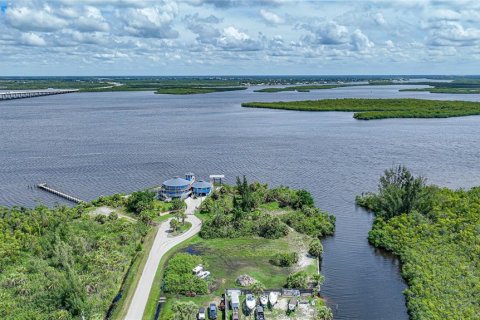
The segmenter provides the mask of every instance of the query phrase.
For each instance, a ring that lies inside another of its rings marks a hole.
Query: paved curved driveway
[[[126,320],[141,320],[145,309],[149,294],[151,290],[157,268],[162,257],[166,253],[175,246],[191,237],[199,232],[201,227],[201,220],[193,215],[195,209],[202,203],[200,198],[195,199],[187,198],[185,202],[187,203],[187,207],[186,211],[187,217],[186,221],[190,222],[192,226],[189,230],[178,236],[174,237],[168,237],[169,223],[170,219],[161,224],[159,228],[140,279],[130,305],[126,318]]]

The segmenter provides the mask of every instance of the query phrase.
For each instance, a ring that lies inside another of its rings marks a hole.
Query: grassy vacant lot
[[[273,93],[277,92],[290,91],[305,92],[309,92],[310,90],[329,89],[340,87],[344,86],[342,85],[304,85],[300,86],[289,86],[281,88],[267,88],[256,90],[253,92]]]
[[[271,264],[270,260],[277,253],[290,251],[305,252],[311,239],[310,237],[291,231],[288,236],[278,239],[267,239],[258,237],[252,238],[243,238],[225,239],[221,238],[211,239],[203,239],[197,236],[176,248],[176,252],[186,251],[201,255],[214,279],[212,294],[192,298],[181,296],[170,296],[163,308],[162,317],[168,318],[171,314],[171,305],[174,300],[192,301],[201,306],[207,307],[210,302],[219,301],[221,295],[226,288],[237,288],[236,278],[243,274],[248,274],[263,283],[267,289],[277,289],[283,287],[289,274],[295,271],[304,270],[313,275],[318,271],[314,259],[310,259],[302,265],[297,265],[290,267],[279,267]]]
[[[251,102],[242,104],[243,107],[307,111],[335,111],[354,112],[354,119],[367,120],[391,118],[442,118],[463,116],[476,115],[480,114],[480,102],[451,101],[444,101],[413,99],[351,99],[333,99],[317,100],[282,102]]]

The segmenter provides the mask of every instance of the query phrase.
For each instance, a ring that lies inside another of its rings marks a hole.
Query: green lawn
[[[273,201],[271,202],[265,203],[260,205],[260,209],[266,210],[267,211],[271,211],[280,210],[280,206],[278,202],[277,201]]]
[[[283,287],[289,273],[297,271],[299,267],[282,268],[272,265],[269,261],[275,254],[281,252],[298,250],[301,245],[309,242],[310,238],[292,231],[287,237],[274,240],[262,238],[210,239],[206,240],[197,236],[177,247],[173,252],[179,252],[187,249],[201,255],[213,277],[212,294],[190,298],[190,297],[167,295],[167,303],[163,305],[162,318],[168,319],[171,314],[171,306],[174,300],[192,301],[201,306],[207,307],[210,302],[219,301],[221,295],[226,288],[236,288],[240,287],[235,283],[237,277],[243,274],[247,274],[262,282],[266,288],[278,289]],[[302,268],[309,273],[313,274],[317,272],[317,267],[314,263]]]
[[[192,225],[190,222],[185,222],[183,225],[181,224],[178,230],[177,230],[170,235],[175,236],[182,234],[188,230],[189,230]]]

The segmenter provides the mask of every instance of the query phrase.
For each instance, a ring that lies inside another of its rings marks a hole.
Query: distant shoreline
[[[480,115],[480,102],[429,100],[404,98],[396,99],[373,99],[348,98],[344,99],[336,99],[314,100],[283,102],[254,102],[242,103],[242,107],[253,108],[263,108],[285,110],[320,112],[330,111],[347,112],[354,112],[353,117],[358,120],[371,120],[393,118],[444,118],[476,115]]]

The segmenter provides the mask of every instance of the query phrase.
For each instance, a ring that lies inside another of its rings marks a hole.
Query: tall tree
[[[195,320],[196,316],[197,309],[197,305],[194,303],[190,301],[188,302],[174,301],[172,308],[172,310],[174,313],[174,320]]]

